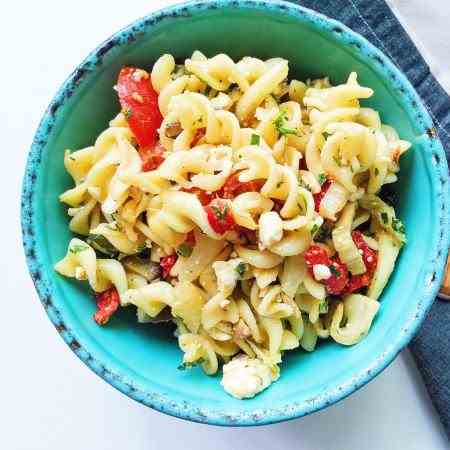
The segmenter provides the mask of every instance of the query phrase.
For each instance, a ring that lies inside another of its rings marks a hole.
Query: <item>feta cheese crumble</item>
[[[223,366],[223,377],[221,383],[227,393],[238,399],[251,398],[268,387],[272,382],[277,380],[279,376],[279,372],[276,365],[271,366],[259,359],[255,358],[250,358],[246,355],[241,354],[235,357],[228,363]]]
[[[313,266],[313,273],[314,277],[317,281],[326,280],[330,278],[331,276],[331,272],[327,265],[321,264],[316,264],[314,265]]]
[[[218,291],[223,293],[224,296],[227,297],[231,295],[236,286],[237,282],[240,278],[237,268],[239,265],[243,263],[243,260],[239,258],[235,258],[227,261],[218,261],[214,262],[212,266],[216,276],[217,280],[218,287]]]
[[[277,212],[272,211],[261,214],[259,221],[259,238],[262,249],[267,248],[274,244],[282,239],[283,235],[283,223],[280,217]]]

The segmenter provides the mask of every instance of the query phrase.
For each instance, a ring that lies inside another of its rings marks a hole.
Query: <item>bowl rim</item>
[[[229,426],[245,426],[271,424],[296,418],[318,411],[343,399],[366,384],[387,367],[414,336],[433,302],[439,288],[450,240],[450,234],[446,232],[449,208],[448,171],[445,153],[435,132],[432,120],[422,101],[408,80],[388,57],[363,37],[340,22],[307,8],[280,0],[194,0],[164,8],[138,19],[115,33],[96,48],[81,62],[59,89],[50,103],[38,127],[28,156],[22,188],[21,211],[22,239],[28,267],[40,299],[50,319],[63,339],[77,356],[93,371],[118,390],[137,401],[156,410],[172,416],[200,423]],[[428,271],[429,277],[425,279],[423,292],[417,294],[418,304],[414,316],[405,318],[404,330],[378,358],[368,362],[367,366],[349,380],[334,387],[321,396],[297,402],[293,401],[280,407],[257,409],[252,411],[220,410],[204,407],[167,397],[163,393],[145,391],[133,385],[133,380],[120,369],[106,366],[99,357],[80,345],[74,331],[63,321],[61,312],[52,304],[49,278],[40,261],[37,243],[34,234],[33,210],[34,188],[41,161],[41,155],[47,143],[47,138],[56,119],[60,106],[75,92],[82,77],[105,56],[108,51],[116,45],[125,45],[144,27],[151,27],[153,22],[203,11],[209,8],[217,9],[226,7],[251,9],[294,17],[300,23],[330,33],[339,44],[346,46],[351,42],[366,52],[365,58],[370,57],[379,68],[391,77],[391,82],[401,87],[403,101],[423,119],[422,130],[430,136],[425,145],[436,158],[433,162],[439,179],[438,191],[439,197],[439,238],[434,249],[430,251],[433,263]]]

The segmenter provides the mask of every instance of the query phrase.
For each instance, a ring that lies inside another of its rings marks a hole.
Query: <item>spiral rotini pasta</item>
[[[180,370],[199,365],[211,376],[224,363],[223,389],[237,398],[252,397],[278,378],[283,352],[299,348],[310,353],[326,338],[346,346],[358,343],[368,332],[380,306],[378,300],[391,275],[401,247],[406,241],[405,229],[391,205],[383,201],[384,185],[397,181],[401,156],[411,146],[390,126],[383,124],[378,112],[359,103],[375,94],[372,89],[360,85],[353,71],[345,83],[332,86],[328,78],[303,81],[288,79],[289,62],[280,58],[263,60],[247,56],[236,62],[224,53],[209,57],[197,51],[181,64],[168,54],[159,57],[149,74],[143,69],[123,67],[115,87],[122,109],[91,146],[73,152],[65,150],[64,165],[75,185],[59,196],[61,201],[69,206],[70,230],[83,238],[72,238],[66,256],[54,266],[61,275],[87,281],[96,295],[98,310],[93,318],[103,326],[119,307],[135,307],[139,323],[172,320],[176,325],[179,345],[184,354]]]

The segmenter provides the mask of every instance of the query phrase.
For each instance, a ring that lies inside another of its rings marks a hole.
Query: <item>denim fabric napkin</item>
[[[429,67],[406,32],[384,0],[291,0],[292,2],[317,11],[340,21],[362,35],[386,54],[403,72],[415,88],[430,112],[447,155],[447,160],[450,161],[450,98],[431,73]],[[450,305],[447,301],[436,299],[421,329],[410,345],[410,349],[415,359],[431,398],[437,410],[450,440]]]

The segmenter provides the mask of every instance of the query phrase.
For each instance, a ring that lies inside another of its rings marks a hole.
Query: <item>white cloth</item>
[[[450,0],[386,0],[408,33],[412,38],[419,50],[430,66],[432,72],[447,92],[450,92]]]

